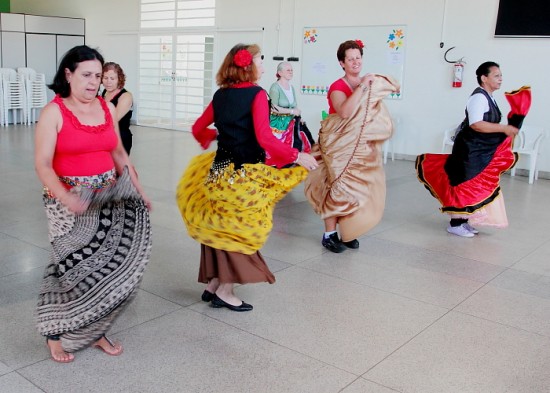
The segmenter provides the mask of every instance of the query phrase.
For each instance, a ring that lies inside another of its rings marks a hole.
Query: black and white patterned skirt
[[[73,214],[45,189],[44,201],[49,223],[49,234],[52,250],[50,262],[45,271],[40,291],[37,310],[38,331],[43,335],[60,335],[63,348],[70,353],[91,344],[105,334],[120,313],[136,292],[150,257],[152,241],[151,227],[147,207],[132,183],[126,167],[124,173],[116,180],[114,170],[99,175],[82,178],[70,177],[60,179],[73,187],[73,191],[80,193],[81,197],[90,201],[90,207],[82,214]]]

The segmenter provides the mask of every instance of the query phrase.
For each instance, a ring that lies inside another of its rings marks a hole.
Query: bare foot
[[[74,359],[74,355],[70,353],[65,352],[62,347],[61,340],[53,340],[47,339],[46,342],[51,354],[51,358],[55,361],[61,363],[71,363]]]
[[[121,344],[117,342],[113,342],[105,336],[102,336],[99,340],[95,342],[92,346],[100,349],[110,356],[117,356],[123,353],[123,348]]]

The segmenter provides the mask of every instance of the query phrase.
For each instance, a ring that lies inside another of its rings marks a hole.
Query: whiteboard
[[[331,84],[345,75],[338,61],[336,54],[339,45],[346,40],[361,40],[365,46],[363,50],[363,63],[362,74],[374,73],[392,76],[400,83],[402,91],[390,94],[389,99],[401,99],[403,92],[403,80],[407,37],[406,32],[406,25],[381,25],[375,26],[321,27],[305,27],[303,32],[302,49],[302,64],[300,93],[307,95],[326,95]]]

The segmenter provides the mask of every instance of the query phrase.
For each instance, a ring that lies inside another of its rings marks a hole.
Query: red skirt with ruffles
[[[518,158],[517,153],[512,152],[512,138],[508,137],[498,146],[489,164],[476,176],[456,186],[451,186],[448,176],[443,168],[450,154],[423,154],[418,156],[416,160],[416,168],[418,179],[443,206],[439,209],[445,213],[472,214],[495,200],[500,195],[500,175],[514,166]]]

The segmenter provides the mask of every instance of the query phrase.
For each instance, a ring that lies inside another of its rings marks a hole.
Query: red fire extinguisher
[[[462,57],[454,61],[447,58],[447,54],[456,47],[450,47],[444,54],[444,60],[448,63],[453,64],[453,75],[452,88],[458,88],[462,87],[463,78],[464,64],[465,64],[464,57]],[[439,47],[443,48],[443,42],[441,42]]]
[[[464,65],[462,62],[458,61],[453,64],[453,78],[452,87],[457,88],[462,87],[463,73],[464,69]]]

